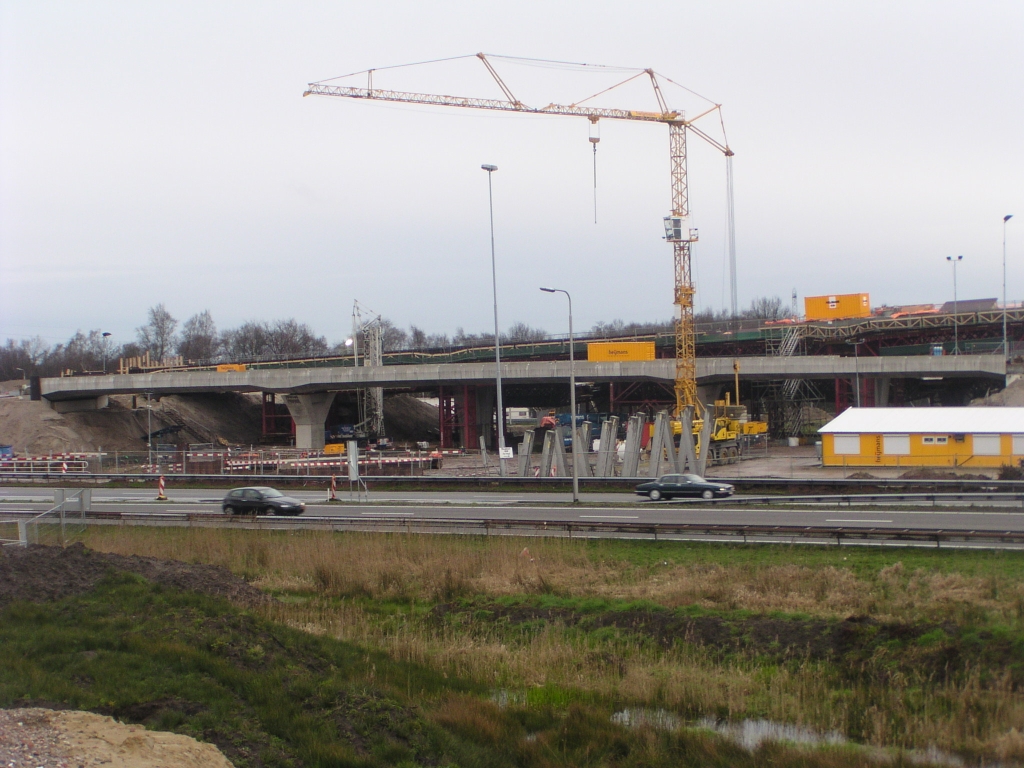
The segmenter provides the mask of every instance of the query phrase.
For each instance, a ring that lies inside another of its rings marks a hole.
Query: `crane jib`
[[[576,116],[669,123],[674,122],[685,122],[683,112],[673,111],[664,113],[634,110],[551,104],[544,107],[530,107],[518,102],[496,99],[465,97],[340,86],[329,86],[311,82],[303,95],[317,95],[398,102],[517,112],[532,114],[545,114],[567,116]]]

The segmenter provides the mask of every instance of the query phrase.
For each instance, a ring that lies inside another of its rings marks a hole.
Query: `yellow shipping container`
[[[870,317],[871,311],[869,293],[848,294],[805,297],[804,301],[805,309],[805,319],[810,320],[827,320]]]
[[[642,361],[655,359],[655,343],[651,342],[602,342],[588,343],[588,361],[604,362],[613,361]]]
[[[323,450],[325,455],[344,455],[346,452],[346,445],[343,443],[326,444]]]
[[[244,364],[219,364],[216,368],[217,372],[245,372],[248,367]]]

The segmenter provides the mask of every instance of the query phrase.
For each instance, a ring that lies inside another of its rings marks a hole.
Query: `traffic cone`
[[[168,500],[168,498],[165,494],[165,478],[162,474],[158,480],[158,495],[155,499],[161,501]]]
[[[330,483],[328,501],[337,501],[336,491],[337,487],[336,480],[336,476],[332,475]]]

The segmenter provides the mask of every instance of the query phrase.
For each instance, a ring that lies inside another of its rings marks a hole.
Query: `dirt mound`
[[[0,444],[11,444],[19,455],[31,456],[54,452],[141,451],[146,449],[145,437],[149,430],[150,419],[145,398],[136,398],[134,409],[131,396],[111,396],[109,407],[102,410],[60,414],[50,408],[46,401],[31,401],[27,396],[0,398]],[[152,401],[152,430],[181,426],[178,436],[159,438],[160,442],[221,442],[239,445],[258,444],[260,436],[260,406],[254,396],[227,393],[171,396]]]
[[[271,598],[259,590],[249,585],[222,567],[97,552],[77,543],[65,549],[43,546],[0,548],[0,609],[15,601],[46,602],[88,592],[111,571],[131,572],[161,585],[184,590],[190,590],[224,598],[239,604],[252,606],[268,602]]]
[[[988,475],[979,474],[973,473],[959,473],[952,471],[946,471],[928,468],[918,468],[902,473],[898,479],[928,480],[958,480],[962,479],[973,480],[983,479],[982,480],[993,479]]]
[[[1024,379],[1018,379],[1000,391],[971,401],[970,406],[991,407],[1024,407]]]
[[[401,394],[385,398],[384,411],[385,433],[395,441],[437,441],[439,437],[439,416],[437,407],[411,395]]]

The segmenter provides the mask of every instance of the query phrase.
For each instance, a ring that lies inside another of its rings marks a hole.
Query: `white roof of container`
[[[899,408],[849,408],[818,431],[822,433],[900,434],[905,433],[934,434],[979,433],[1024,434],[1024,407],[930,407],[922,408],[903,407]]]

